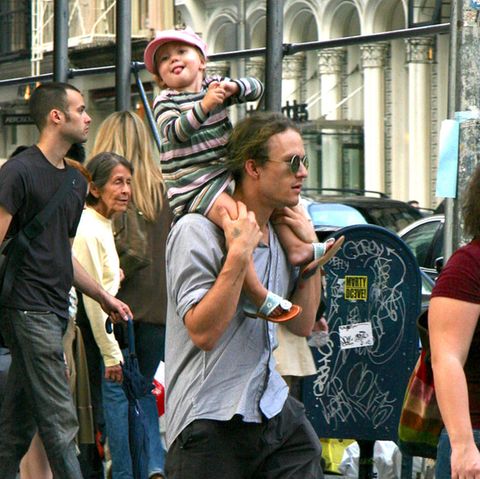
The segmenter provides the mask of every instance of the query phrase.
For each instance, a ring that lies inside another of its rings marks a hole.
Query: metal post
[[[245,50],[246,46],[245,37],[246,21],[246,17],[245,0],[238,0],[237,5],[238,18],[237,31],[237,48],[240,50]],[[246,60],[243,58],[239,58],[237,61],[237,74],[238,78],[246,77]],[[244,117],[246,113],[246,104],[238,109],[238,118],[240,119]]]
[[[54,75],[53,77],[54,81],[62,82],[66,82],[68,78],[68,37],[69,33],[68,22],[68,0],[54,0],[54,7]]]
[[[281,111],[282,73],[283,47],[283,0],[267,0],[267,27],[266,50],[265,96],[265,106],[267,111]]]
[[[237,6],[238,18],[239,20],[237,26],[237,46],[239,50],[246,50],[246,36],[245,32],[246,24],[246,18],[245,0],[238,0]],[[238,59],[238,77],[242,77],[245,76],[245,59]]]
[[[132,65],[137,87],[146,113],[148,123],[150,127],[154,140],[159,152],[161,151],[160,146],[161,142],[157,127],[152,111],[139,74],[139,67],[137,62],[133,62]]]
[[[130,83],[131,63],[131,0],[117,0],[116,9],[117,7],[116,18],[116,71],[115,75],[116,87],[116,111],[123,111],[130,110],[131,104],[131,87]]]
[[[401,465],[401,479],[410,479],[412,478],[413,466],[413,459],[412,457],[405,454],[402,454]]]
[[[467,240],[462,231],[461,207],[464,189],[473,170],[480,161],[480,90],[478,86],[480,82],[480,64],[479,60],[480,50],[480,6],[475,7],[475,2],[468,0],[454,0],[452,4],[451,33],[450,81],[449,108],[449,118],[454,119],[456,113],[476,113],[476,117],[460,124],[460,133],[459,158],[457,180],[457,198],[453,200],[447,200],[445,210],[444,259],[448,259],[452,252]]]
[[[367,440],[357,440],[360,449],[359,462],[359,470],[358,479],[373,479],[374,477],[373,469],[374,461],[374,445],[375,441]]]

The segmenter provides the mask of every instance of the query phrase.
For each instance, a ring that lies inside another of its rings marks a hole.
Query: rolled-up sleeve
[[[223,262],[224,253],[219,247],[218,237],[223,238],[223,232],[212,223],[201,216],[196,214],[189,217],[194,221],[183,222],[181,219],[172,229],[167,244],[167,273],[171,295],[175,301],[177,315],[183,320],[187,312],[201,300],[211,288],[215,282]]]

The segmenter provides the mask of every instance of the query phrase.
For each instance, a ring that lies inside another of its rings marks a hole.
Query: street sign
[[[418,265],[408,246],[395,234],[383,228],[371,225],[358,225],[339,230],[334,236],[346,235],[343,248],[326,266],[326,308],[325,313],[329,326],[329,340],[324,346],[312,348],[317,370],[317,374],[304,380],[304,401],[307,413],[319,437],[353,439],[358,441],[397,440],[397,428],[406,385],[419,352],[419,345],[416,324],[421,302],[421,280]]]
[[[26,125],[35,124],[29,114],[6,114],[2,115],[3,125]]]

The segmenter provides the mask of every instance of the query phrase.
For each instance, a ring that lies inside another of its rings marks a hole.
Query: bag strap
[[[0,245],[0,255],[4,254],[7,254],[8,250],[8,247],[11,242],[11,240],[14,238],[7,238],[9,239],[5,239]],[[5,253],[4,252],[5,250]]]
[[[46,229],[47,224],[53,213],[64,199],[75,183],[75,169],[71,166],[67,171],[66,179],[41,211],[23,228],[9,241],[8,260],[1,286],[0,299],[0,303],[10,295],[16,273],[25,253],[29,246],[30,241],[36,237]]]
[[[430,354],[431,356],[430,349],[428,327],[428,308],[420,314],[417,319],[417,328],[422,348],[425,352],[426,357],[425,358],[426,362],[430,362]]]

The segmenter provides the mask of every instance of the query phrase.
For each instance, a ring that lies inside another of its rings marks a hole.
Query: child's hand
[[[226,93],[224,87],[222,87],[221,83],[217,81],[213,81],[213,82],[209,84],[207,92],[204,97],[201,101],[201,105],[204,112],[207,113],[211,111],[217,106],[222,104],[226,97]]]
[[[284,224],[290,227],[290,228],[300,240],[306,243],[318,242],[313,225],[303,207],[300,204],[293,207],[283,207],[285,208],[275,210],[272,216],[272,220],[273,224]]]
[[[239,88],[238,84],[232,81],[228,81],[230,82],[220,82],[222,83],[220,85],[224,88],[225,92],[225,99],[229,98],[230,96],[235,95],[239,93]]]

